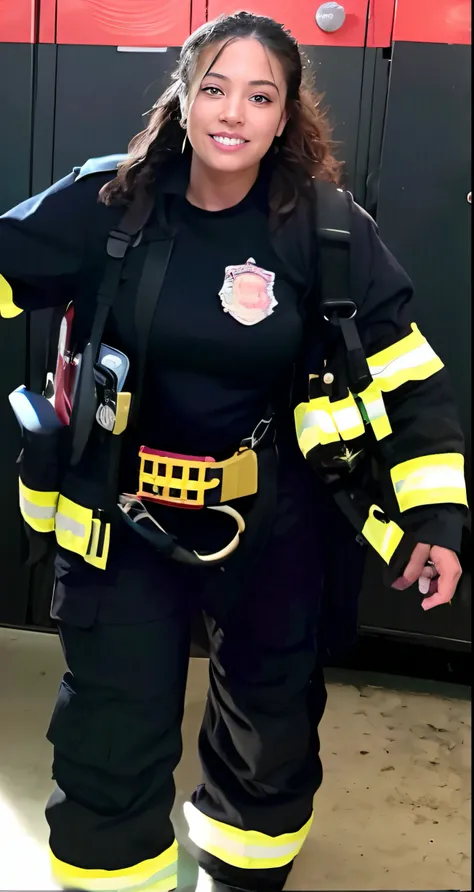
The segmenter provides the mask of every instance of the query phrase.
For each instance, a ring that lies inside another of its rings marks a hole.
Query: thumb
[[[422,543],[418,543],[413,550],[411,557],[402,575],[393,583],[392,587],[400,591],[408,589],[412,585],[419,579],[430,556],[431,546]]]

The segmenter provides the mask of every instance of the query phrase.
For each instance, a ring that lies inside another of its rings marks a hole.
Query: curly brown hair
[[[341,164],[334,156],[330,129],[325,112],[321,108],[322,97],[314,91],[310,74],[296,39],[280,24],[270,18],[243,11],[228,15],[223,15],[205,24],[192,33],[182,47],[178,66],[172,76],[171,83],[151,109],[148,126],[130,141],[127,159],[119,165],[117,177],[101,189],[100,198],[105,204],[130,202],[136,189],[152,187],[163,164],[181,153],[186,112],[196,80],[201,81],[206,71],[199,72],[199,61],[203,51],[215,44],[220,44],[217,56],[227,43],[236,39],[253,37],[278,58],[285,74],[287,90],[286,108],[288,120],[282,136],[274,142],[275,159],[270,189],[270,207],[275,214],[287,213],[294,207],[299,196],[305,193],[312,177],[339,183]]]

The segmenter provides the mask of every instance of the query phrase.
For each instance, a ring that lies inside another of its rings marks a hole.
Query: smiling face
[[[277,136],[282,134],[285,124],[286,85],[283,69],[276,56],[264,48],[260,42],[254,38],[235,39],[219,50],[219,45],[213,45],[205,50],[199,64],[198,82],[193,85],[187,119],[188,138],[201,163],[214,170],[225,172],[236,172],[257,167]]]

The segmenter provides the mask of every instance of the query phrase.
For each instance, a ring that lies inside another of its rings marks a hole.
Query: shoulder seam
[[[110,173],[116,171],[120,163],[125,160],[127,156],[124,154],[120,154],[88,159],[80,168],[75,167],[73,172],[76,173],[76,181],[96,174]]]

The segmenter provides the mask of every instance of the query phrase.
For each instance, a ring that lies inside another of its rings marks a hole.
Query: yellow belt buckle
[[[190,508],[205,508],[205,492],[220,485],[220,477],[206,481],[206,472],[209,467],[219,467],[212,457],[203,457],[185,456],[168,453],[142,446],[139,452],[140,462],[139,485],[138,497],[169,505]],[[179,469],[179,477],[173,473]],[[174,491],[180,495],[173,495]],[[194,497],[189,497],[192,492]]]

